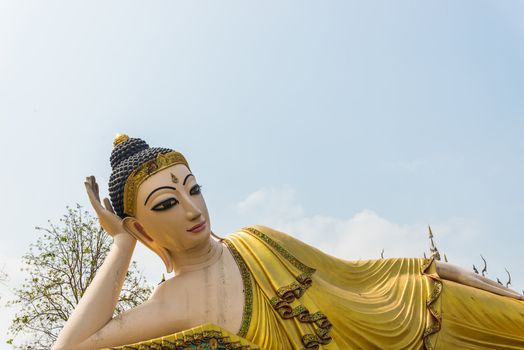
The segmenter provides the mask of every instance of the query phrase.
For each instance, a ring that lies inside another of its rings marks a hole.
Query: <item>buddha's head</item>
[[[117,135],[111,157],[112,172],[109,183],[109,190],[112,204],[117,215],[123,218],[126,230],[162,258],[169,273],[173,269],[172,258],[174,254],[191,251],[208,242],[211,233],[209,215],[200,187],[185,158],[181,153],[165,148],[151,148],[140,138],[130,138],[126,135]]]

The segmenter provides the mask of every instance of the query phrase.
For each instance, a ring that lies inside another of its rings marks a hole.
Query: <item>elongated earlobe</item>
[[[172,261],[168,252],[165,248],[158,245],[151,236],[147,233],[143,227],[135,218],[131,217],[126,217],[123,221],[124,228],[139,241],[154,252],[161,258],[165,265],[168,273],[173,271],[173,266]]]
[[[140,232],[140,233],[147,241],[152,242],[153,242],[153,239],[146,233],[144,228],[142,226],[138,221],[134,221],[133,224],[134,228]]]

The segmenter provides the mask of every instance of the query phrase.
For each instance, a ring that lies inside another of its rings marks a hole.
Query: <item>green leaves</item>
[[[51,346],[65,322],[93,279],[108,253],[113,239],[101,229],[97,219],[77,205],[74,209],[67,207],[67,211],[56,226],[49,220],[48,227],[35,227],[39,234],[35,242],[31,244],[27,253],[22,257],[25,267],[22,272],[26,274],[25,283],[15,291],[16,298],[10,301],[9,305],[17,305],[19,310],[12,322],[9,332],[14,336],[6,342],[18,349],[48,350]],[[128,270],[115,315],[140,304],[147,300],[152,290],[146,283],[145,279],[133,261]],[[22,344],[14,344],[17,337],[23,334],[30,337],[31,340]]]

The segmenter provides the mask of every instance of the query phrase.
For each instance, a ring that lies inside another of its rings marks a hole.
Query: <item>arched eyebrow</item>
[[[195,177],[194,176],[192,173],[188,173],[190,174],[186,175],[185,180],[184,178],[183,185],[187,184],[186,183],[186,180],[191,176]]]
[[[164,189],[169,189],[176,190],[176,188],[171,186],[162,186],[158,188],[157,188],[150,193],[146,199],[144,203],[145,206],[148,200],[151,196],[154,193],[159,190]]]

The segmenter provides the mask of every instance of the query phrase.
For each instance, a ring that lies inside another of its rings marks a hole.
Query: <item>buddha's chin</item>
[[[203,230],[196,233],[188,232],[185,241],[182,245],[184,251],[189,252],[196,250],[200,250],[202,247],[207,245],[210,237],[210,233],[209,230]]]

